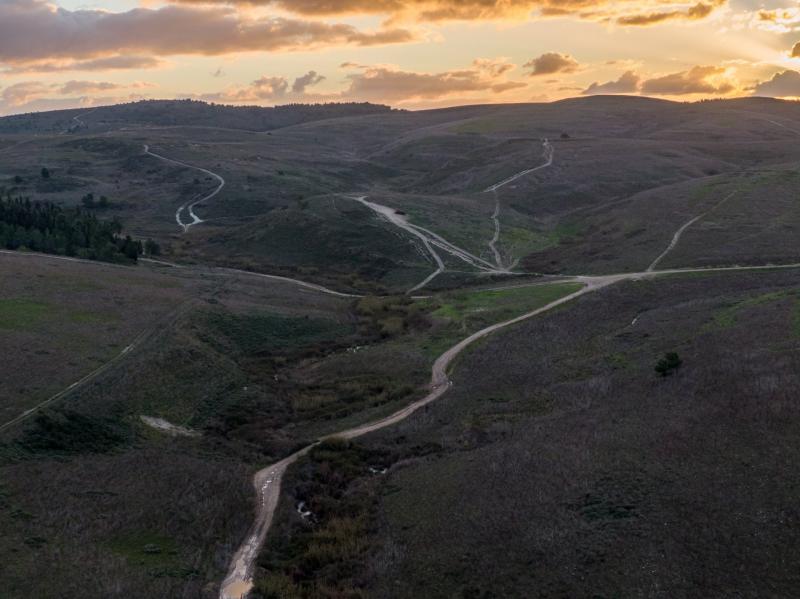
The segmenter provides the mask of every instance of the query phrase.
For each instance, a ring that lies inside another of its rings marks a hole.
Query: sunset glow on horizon
[[[271,105],[299,102],[366,101],[413,109],[480,103],[539,102],[592,94],[632,94],[680,100],[758,95],[789,98],[800,97],[800,3],[777,0],[702,0],[691,2],[650,0],[174,0],[3,0],[0,4],[0,114],[103,105],[142,99],[190,98],[220,103]]]

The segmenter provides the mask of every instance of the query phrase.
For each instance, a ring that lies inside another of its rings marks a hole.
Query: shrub
[[[664,377],[668,376],[682,365],[682,360],[676,352],[669,352],[656,364],[655,369],[657,373]]]

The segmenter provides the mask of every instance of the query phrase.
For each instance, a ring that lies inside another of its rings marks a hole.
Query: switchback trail
[[[177,209],[175,216],[175,220],[185,233],[190,227],[205,222],[194,213],[194,207],[201,203],[211,199],[221,192],[226,183],[225,179],[221,176],[207,169],[191,165],[180,161],[165,157],[151,151],[148,145],[144,145],[144,151],[146,155],[150,155],[163,161],[202,172],[217,180],[219,184],[217,188],[211,193],[193,201],[186,202]],[[184,222],[181,215],[185,210],[191,219],[191,222]]]
[[[543,155],[545,159],[545,163],[536,167],[522,171],[500,182],[485,189],[484,193],[493,193],[495,200],[495,208],[491,218],[493,221],[495,230],[494,235],[489,244],[489,246],[493,254],[498,269],[505,270],[509,270],[503,265],[501,256],[497,246],[500,237],[501,227],[499,218],[501,209],[500,199],[497,191],[504,186],[509,184],[526,175],[551,166],[554,158],[554,149],[547,139],[543,139]]]
[[[401,422],[421,408],[433,402],[447,392],[451,384],[446,372],[454,359],[472,344],[498,331],[547,312],[582,296],[622,281],[641,280],[660,276],[692,273],[750,271],[800,268],[798,264],[664,270],[596,276],[579,276],[558,280],[559,283],[579,282],[585,285],[582,289],[535,310],[510,320],[492,325],[467,337],[443,353],[435,362],[432,368],[430,391],[425,397],[383,419],[339,432],[324,439],[337,438],[353,439]],[[319,441],[254,474],[253,483],[259,500],[254,524],[243,543],[235,554],[228,573],[221,586],[219,599],[241,599],[247,596],[252,587],[254,565],[271,525],[280,496],[281,482],[286,469],[314,447]]]

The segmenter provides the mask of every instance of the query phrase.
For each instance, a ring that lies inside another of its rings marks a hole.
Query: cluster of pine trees
[[[47,202],[33,202],[25,198],[0,198],[0,247],[13,250],[22,248],[41,252],[110,262],[127,263],[135,262],[145,249],[141,242],[120,235],[122,227],[117,220],[99,220],[93,213],[79,207],[66,208]],[[148,240],[148,249],[152,250],[153,243]]]

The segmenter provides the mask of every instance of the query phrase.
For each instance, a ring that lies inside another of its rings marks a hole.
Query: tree
[[[44,167],[42,167],[41,172],[41,177],[46,180],[50,178],[50,172],[48,168]]]
[[[657,364],[655,367],[656,372],[663,377],[668,376],[681,367],[683,361],[676,352],[668,352]]]
[[[7,199],[0,198],[0,246],[13,250],[24,247],[37,251],[117,262],[135,262],[143,252],[143,244],[128,237],[124,238],[119,237],[122,227],[116,219],[109,221],[98,219],[95,214],[80,206],[66,208],[47,202],[33,202],[26,198],[11,199],[10,195]],[[93,203],[93,197],[89,193],[88,201]]]
[[[155,242],[155,241],[151,239],[147,239],[144,245],[144,249],[146,254],[150,256],[158,256],[161,254],[161,250],[159,244]]]
[[[81,200],[83,205],[88,209],[95,208],[95,202],[94,198],[93,193],[89,192]]]

